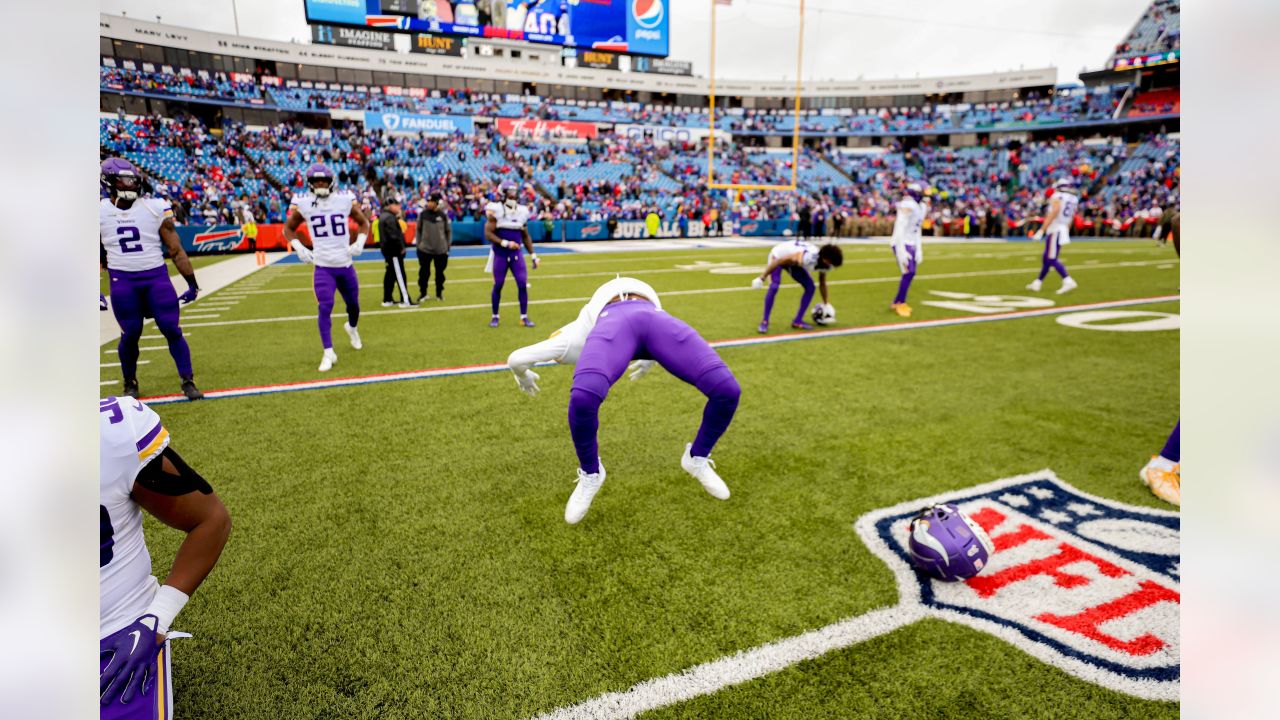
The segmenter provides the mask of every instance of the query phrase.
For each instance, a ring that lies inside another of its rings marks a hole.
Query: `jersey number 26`
[[[327,216],[321,215],[314,216],[311,220],[311,233],[313,237],[342,237],[348,235],[347,219],[345,215],[336,214]]]

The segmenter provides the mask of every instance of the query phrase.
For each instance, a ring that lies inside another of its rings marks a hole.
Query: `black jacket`
[[[399,218],[395,213],[384,209],[379,218],[379,237],[381,252],[385,257],[399,256],[405,252],[405,237],[399,223]]]

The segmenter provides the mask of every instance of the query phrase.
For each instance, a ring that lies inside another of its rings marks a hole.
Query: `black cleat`
[[[181,386],[182,391],[188,400],[193,401],[203,399],[204,395],[196,386],[192,378],[185,378],[182,383]]]
[[[125,379],[123,383],[123,389],[122,394],[136,399],[140,396],[139,385],[137,379]]]

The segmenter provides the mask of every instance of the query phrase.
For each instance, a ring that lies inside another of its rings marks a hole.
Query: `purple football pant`
[[[494,245],[493,284],[491,296],[492,315],[498,315],[501,296],[508,269],[516,280],[521,316],[527,315],[528,300],[527,285],[527,271],[522,250],[518,248],[513,250]],[[513,233],[502,227],[498,232],[503,239],[520,242],[524,234],[517,232]]]
[[[630,300],[610,304],[601,312],[596,325],[586,340],[575,370],[568,408],[569,425],[581,469],[589,473],[599,472],[599,455],[597,438],[599,409],[613,384],[620,378],[634,359],[653,359],[678,378],[694,386],[707,397],[702,420],[689,453],[696,457],[708,457],[715,444],[727,429],[737,409],[741,391],[736,379],[716,352],[691,326],[642,300]]]
[[[185,378],[193,375],[189,346],[180,327],[180,311],[176,293],[168,275],[167,268],[162,265],[150,270],[133,272],[109,269],[111,306],[121,330],[118,350],[123,378],[136,379],[138,355],[138,343],[141,338],[145,317],[153,317],[158,328],[166,340],[180,376]]]
[[[150,679],[145,681],[140,694],[135,695],[128,704],[122,704],[117,696],[110,705],[100,707],[100,720],[168,720],[172,717],[173,705],[171,673],[171,645],[167,640],[162,646],[154,662],[150,668]],[[105,668],[110,658],[106,656],[100,660],[100,672]],[[100,643],[100,647],[106,647],[108,644],[104,638]],[[129,628],[125,628],[118,632],[125,632]]]
[[[316,266],[314,270],[313,285],[318,307],[318,326],[323,348],[328,349],[333,348],[331,314],[334,307],[335,290],[340,293],[345,304],[349,323],[353,328],[357,326],[360,310],[358,297],[359,291],[359,281],[354,267],[338,268]]]
[[[1058,231],[1045,233],[1045,249],[1042,258],[1042,268],[1038,279],[1042,280],[1047,276],[1051,269],[1056,271],[1063,278],[1069,277],[1065,267],[1059,260],[1060,251]]]
[[[799,266],[791,265],[785,267],[793,279],[803,287],[803,294],[799,308],[793,322],[802,322],[815,293],[815,285],[810,275],[806,269]],[[763,321],[767,323],[771,315],[775,299],[779,289],[784,265],[775,268],[771,274],[769,288],[766,290]]]
[[[897,293],[894,300],[894,304],[901,304],[906,302],[910,286],[915,276],[917,268],[915,257],[915,246],[906,246],[906,253],[908,257],[908,262],[906,271],[902,275]]]
[[[1180,420],[1175,426],[1160,454],[1160,456],[1176,463],[1180,462]]]

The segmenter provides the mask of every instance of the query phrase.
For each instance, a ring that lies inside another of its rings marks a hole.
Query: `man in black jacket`
[[[452,238],[450,220],[440,208],[441,196],[437,193],[431,195],[426,206],[419,215],[417,222],[416,235],[417,256],[420,268],[418,279],[419,294],[418,303],[428,298],[428,284],[433,264],[435,268],[436,291],[435,298],[443,301],[443,288],[445,281],[445,275]]]
[[[400,217],[402,212],[400,197],[391,189],[383,199],[379,225],[380,248],[386,264],[384,279],[384,295],[382,305],[385,307],[393,305],[393,288],[398,287],[401,307],[411,306],[405,278],[404,261],[406,246],[404,234],[400,224]]]

